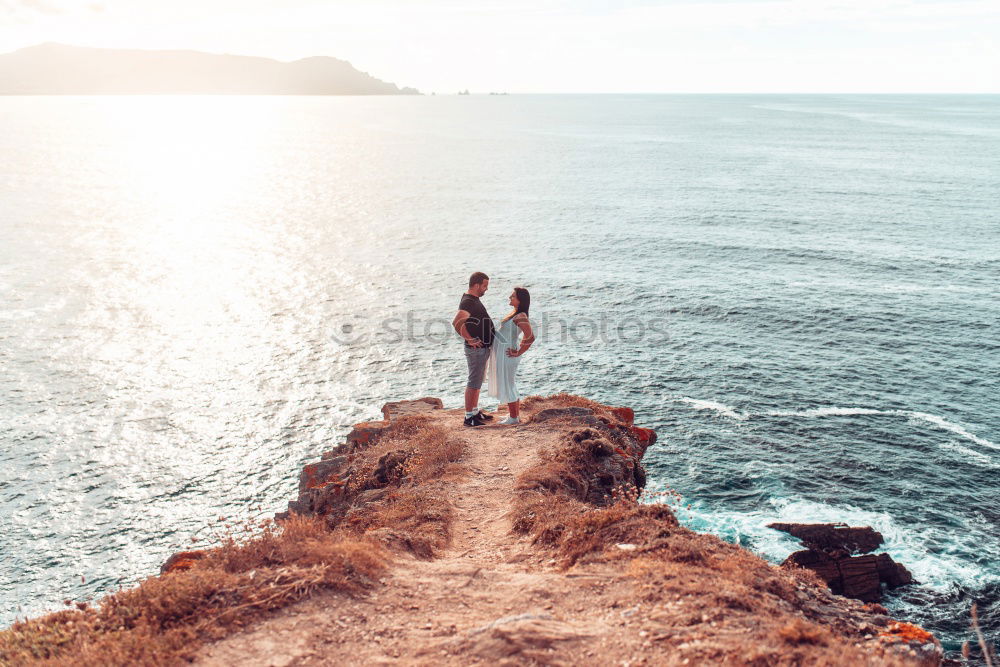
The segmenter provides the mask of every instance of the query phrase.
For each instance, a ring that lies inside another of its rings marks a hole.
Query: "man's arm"
[[[466,327],[466,323],[469,319],[471,314],[467,311],[463,310],[459,310],[453,321],[453,327],[460,336],[473,347],[482,347],[483,344],[481,340],[472,336],[468,331]]]

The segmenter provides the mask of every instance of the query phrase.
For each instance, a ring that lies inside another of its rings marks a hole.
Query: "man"
[[[465,392],[465,416],[464,425],[468,427],[480,426],[494,418],[478,409],[478,402],[492,343],[494,338],[494,325],[480,299],[488,289],[489,278],[485,273],[475,272],[470,277],[468,291],[462,296],[458,311],[452,325],[464,340],[465,352],[468,368],[468,380]]]

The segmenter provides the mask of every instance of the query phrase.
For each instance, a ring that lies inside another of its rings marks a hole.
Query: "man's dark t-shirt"
[[[494,325],[481,301],[478,297],[467,293],[462,296],[459,309],[470,313],[469,319],[465,323],[466,329],[473,338],[479,338],[483,343],[485,347],[491,346],[494,338]],[[471,347],[467,341],[466,347]]]

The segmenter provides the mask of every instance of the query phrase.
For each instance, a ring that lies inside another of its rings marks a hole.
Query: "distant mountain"
[[[417,90],[385,82],[357,70],[349,62],[330,57],[311,57],[291,62],[285,62],[259,57],[213,54],[184,50],[161,50],[102,49],[47,43],[0,55],[0,95],[202,94],[374,95],[419,94]]]

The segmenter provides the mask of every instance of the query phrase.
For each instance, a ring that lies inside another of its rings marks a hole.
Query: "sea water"
[[[524,393],[572,392],[636,409],[638,423],[658,429],[659,441],[646,455],[651,490],[677,490],[682,520],[779,562],[798,546],[792,538],[765,527],[770,521],[841,521],[882,531],[886,551],[912,571],[921,584],[889,595],[893,614],[923,624],[954,650],[967,637],[969,606],[977,601],[988,633],[1000,634],[1000,329],[1000,98],[992,96],[441,96],[437,97],[0,97],[0,624],[128,586],[152,574],[173,551],[211,544],[224,522],[272,515],[294,495],[299,467],[342,439],[352,422],[375,417],[385,401],[430,395],[459,406],[465,372],[462,348],[449,326],[472,270],[492,277],[484,302],[494,317],[504,316],[512,286],[529,288],[538,340],[520,366]]]

